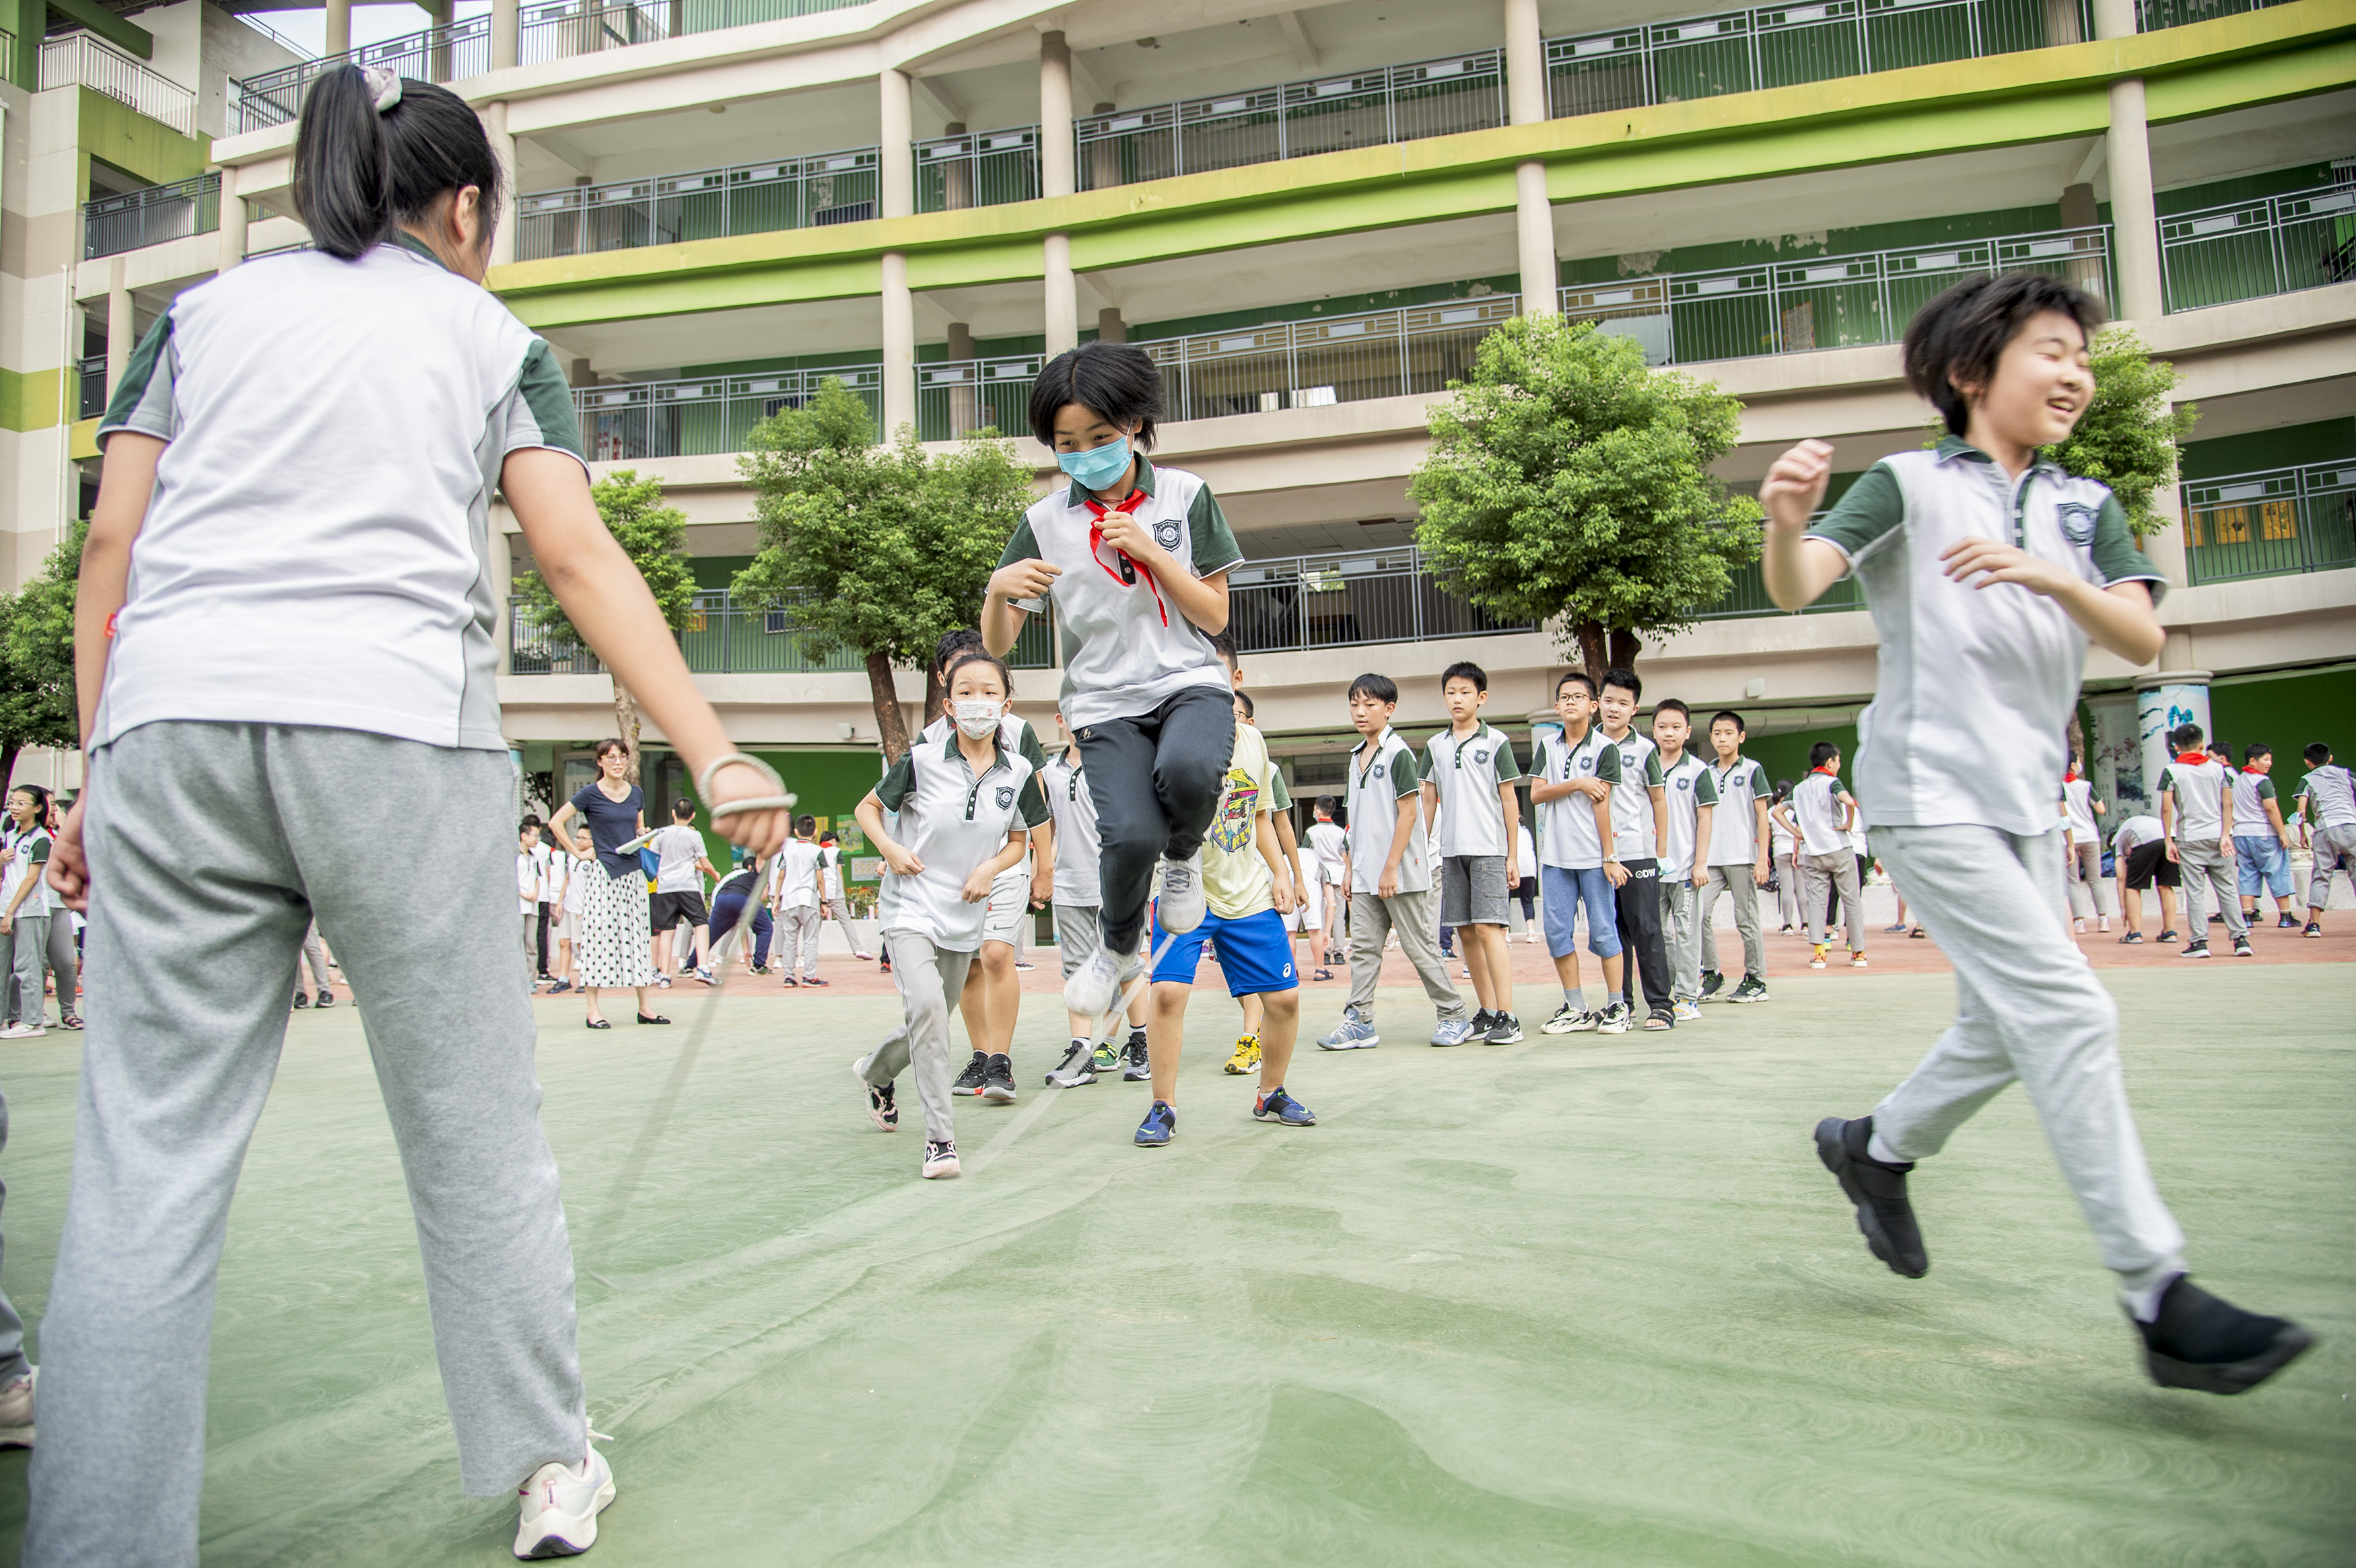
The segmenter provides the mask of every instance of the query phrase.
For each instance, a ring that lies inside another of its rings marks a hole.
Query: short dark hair
[[[1672,698],[1658,700],[1654,712],[1656,719],[1662,711],[1673,710],[1685,718],[1690,727],[1691,712],[1689,706],[1682,700]]]
[[[968,627],[955,629],[943,635],[937,641],[933,660],[933,667],[945,672],[952,659],[960,652],[968,648],[981,648],[985,646],[984,639],[977,629]]]
[[[1709,721],[1710,728],[1714,729],[1716,723],[1721,720],[1730,720],[1736,727],[1739,733],[1747,733],[1747,725],[1741,714],[1732,709],[1722,709],[1713,714]]]
[[[671,808],[671,814],[676,821],[685,822],[694,816],[696,808],[693,800],[683,795],[675,799]]]
[[[1156,423],[1164,414],[1164,394],[1160,368],[1141,348],[1098,341],[1065,351],[1050,360],[1033,382],[1028,410],[1033,433],[1044,447],[1055,448],[1055,420],[1065,407],[1076,404],[1090,410],[1115,426],[1141,425],[1131,443],[1137,451],[1148,451],[1154,445]]]
[[[838,842],[838,836],[835,830],[830,827],[819,834],[819,841],[822,844],[830,844]]]
[[[1001,689],[1011,696],[1013,689],[1009,668],[1002,659],[988,651],[986,647],[978,645],[955,655],[943,670],[941,678],[944,691],[952,684],[958,671],[973,663],[985,663],[996,671],[1001,684]]]
[[[2189,720],[2169,732],[2169,743],[2172,749],[2180,752],[2200,744],[2204,739],[2204,730],[2196,722]]]
[[[503,210],[504,176],[477,112],[449,90],[414,78],[399,80],[399,101],[380,112],[365,71],[347,64],[321,73],[302,105],[293,160],[292,201],[319,251],[353,261],[392,235],[402,224],[420,222],[442,196],[472,186],[479,190],[483,246],[488,247],[497,217]]]
[[[1485,672],[1481,667],[1469,661],[1458,661],[1449,666],[1442,673],[1441,679],[1443,692],[1449,680],[1462,678],[1470,681],[1477,692],[1485,693],[1489,689]]]
[[[1256,717],[1253,701],[1246,692],[1240,689],[1235,689],[1231,694],[1234,702],[1241,706],[1247,720]]]
[[[1239,670],[1239,656],[1234,635],[1231,629],[1223,629],[1211,636],[1209,640],[1213,651],[1231,671]]]
[[[1558,702],[1563,686],[1575,681],[1584,688],[1591,702],[1599,696],[1596,682],[1583,669],[1569,669],[1559,677],[1554,686],[1554,693]]]
[[[1315,798],[1313,810],[1330,817],[1337,808],[1337,798],[1329,795],[1322,795]]]
[[[816,817],[812,815],[805,814],[795,818],[795,830],[798,835],[807,835],[814,832],[816,828]]]
[[[2329,763],[2333,753],[2328,744],[2319,741],[2311,743],[2305,748],[2304,754],[2305,761],[2311,766],[2321,766]]]
[[[1793,787],[1793,782],[1787,779],[1774,781],[1774,799],[1779,802],[1790,796]]]
[[[1399,698],[1397,684],[1387,676],[1370,672],[1355,677],[1349,687],[1347,696],[1355,699],[1363,694],[1378,702],[1396,705]]]
[[[1612,667],[1604,671],[1596,695],[1600,698],[1601,688],[1618,688],[1627,691],[1633,698],[1641,699],[1643,688],[1640,677],[1630,668],[1623,667]]]
[[[2246,764],[2260,756],[2271,757],[2273,753],[2270,746],[2263,742],[2250,742],[2244,746],[2243,761]]]
[[[1956,383],[1971,381],[1986,389],[2004,349],[2036,315],[2051,312],[2072,317],[2090,339],[2104,320],[2102,305],[2086,293],[2040,272],[2013,272],[1965,280],[1939,293],[1915,314],[1903,336],[1902,363],[1908,384],[1939,411],[1950,432],[1960,437],[1968,427],[1969,402]]]
[[[527,813],[521,820],[521,827],[538,827],[543,825],[543,819],[535,813]]]
[[[1842,754],[1839,746],[1828,741],[1821,741],[1812,745],[1809,755],[1811,771],[1821,768],[1828,762],[1837,759]]]

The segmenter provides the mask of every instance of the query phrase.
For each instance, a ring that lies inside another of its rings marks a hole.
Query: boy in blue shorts
[[[1531,799],[1541,819],[1540,877],[1544,931],[1564,990],[1564,1003],[1541,1029],[1547,1035],[1578,1032],[1626,1033],[1631,1011],[1620,998],[1626,966],[1616,922],[1616,891],[1628,878],[1617,857],[1612,815],[1612,794],[1621,778],[1621,753],[1596,729],[1597,696],[1594,683],[1583,671],[1570,671],[1558,678],[1555,706],[1564,730],[1541,741]],[[1582,902],[1587,909],[1590,949],[1602,963],[1606,1002],[1601,1012],[1590,1011],[1584,1002],[1576,948],[1576,917]]]
[[[1196,927],[1178,935],[1153,970],[1147,1029],[1153,1103],[1133,1140],[1141,1147],[1165,1147],[1175,1133],[1175,1077],[1183,1046],[1184,1013],[1205,938],[1215,940],[1219,970],[1235,997],[1258,996],[1261,1002],[1259,1078],[1253,1115],[1288,1126],[1314,1125],[1315,1115],[1286,1092],[1282,1083],[1298,1037],[1299,982],[1285,920],[1296,901],[1290,872],[1273,827],[1272,764],[1260,732],[1248,722],[1237,722],[1230,762],[1203,852],[1202,874],[1207,911]],[[1157,950],[1163,938],[1157,912],[1151,941]]]
[[[2260,918],[2260,896],[2270,892],[2277,904],[2277,926],[2297,930],[2301,923],[2292,912],[2291,879],[2288,852],[2289,835],[2270,773],[2274,760],[2270,746],[2254,742],[2244,746],[2244,765],[2228,779],[2233,793],[2234,852],[2238,866],[2238,887],[2246,928],[2255,927]]]

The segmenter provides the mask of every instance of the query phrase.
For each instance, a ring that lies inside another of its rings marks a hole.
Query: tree
[[[0,597],[0,783],[11,779],[16,758],[29,745],[71,750],[80,744],[74,665],[73,622],[80,555],[90,525],[86,518],[75,521],[38,571],[15,596]]]
[[[2183,379],[2171,362],[2152,359],[2148,349],[2131,329],[2115,325],[2098,332],[2088,346],[2096,391],[2069,439],[2051,448],[2047,455],[2069,474],[2103,482],[2116,496],[2137,541],[2164,529],[2173,519],[2155,509],[2153,496],[2176,480],[2179,443],[2189,436],[2200,415],[2194,403],[2170,405],[2168,395]]]
[[[693,614],[696,585],[684,556],[686,514],[662,504],[663,485],[659,478],[640,479],[633,470],[619,470],[594,484],[591,492],[602,520],[646,581],[662,618],[675,634],[684,629]],[[526,622],[538,635],[584,642],[538,571],[519,574],[512,586]],[[631,781],[639,780],[641,724],[636,699],[617,676],[612,677],[617,734],[628,748]]]
[[[809,653],[854,652],[864,664],[884,755],[895,762],[910,744],[893,677],[893,667],[927,668],[940,635],[977,622],[984,588],[1011,533],[1033,498],[1030,474],[993,429],[975,432],[951,454],[928,457],[906,426],[891,446],[876,446],[867,406],[838,380],[829,379],[805,407],[782,411],[755,428],[739,466],[754,490],[763,549],[734,584],[740,600],[782,612]]]
[[[1730,496],[1707,467],[1736,442],[1740,405],[1735,398],[1678,373],[1649,368],[1635,340],[1549,314],[1512,318],[1481,341],[1472,370],[1430,415],[1430,446],[1408,489],[1423,511],[1417,542],[1440,584],[1500,619],[1555,622],[1559,645],[1590,673],[1634,663],[1643,633],[1675,630],[1727,595],[1731,571],[1758,559],[1762,511],[1752,498]]]

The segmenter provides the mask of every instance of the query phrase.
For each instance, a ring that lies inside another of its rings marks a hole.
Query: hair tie
[[[363,72],[376,112],[381,114],[396,106],[402,99],[402,82],[400,77],[388,66],[371,65],[364,68]]]

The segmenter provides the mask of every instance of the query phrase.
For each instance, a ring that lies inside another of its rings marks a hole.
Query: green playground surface
[[[1017,1106],[958,1101],[962,1180],[922,1183],[913,1092],[896,1136],[869,1126],[848,1067],[897,1013],[888,997],[669,995],[677,1028],[586,1032],[573,998],[539,1003],[546,1119],[565,1178],[591,1410],[619,1479],[593,1564],[851,1564],[1848,1565],[2348,1564],[2356,1548],[2356,1189],[2349,1166],[2356,1097],[2356,965],[2211,965],[2104,973],[2125,1008],[2129,1085],[2153,1164],[2206,1285],[2248,1306],[2301,1317],[2320,1343],[2271,1385],[2234,1400],[2154,1389],[2024,1095],[2000,1096],[1914,1182],[1933,1268],[1909,1283],[1870,1260],[1808,1136],[1820,1115],[1864,1114],[1944,1025],[1953,995],[1945,976],[1839,973],[1777,981],[1775,999],[1660,1035],[1541,1037],[1551,997],[1524,986],[1525,1044],[1435,1051],[1421,997],[1386,992],[1377,1051],[1300,1054],[1290,1086],[1323,1120],[1306,1131],[1253,1123],[1248,1081],[1221,1074],[1237,1015],[1210,987],[1194,1003],[1173,1147],[1133,1148],[1143,1084],[1041,1090],[1055,1015],[1026,997]],[[215,1331],[203,1536],[207,1564],[486,1564],[508,1560],[513,1501],[463,1497],[434,1360],[412,1221],[354,1008],[298,1016],[232,1211]],[[66,1189],[78,1039],[57,1032],[0,1054],[10,1105],[5,1285],[37,1331]],[[13,1561],[24,1509],[26,1456],[0,1454],[0,1561]],[[1313,1001],[1303,1034],[1330,1028],[1339,995]]]

